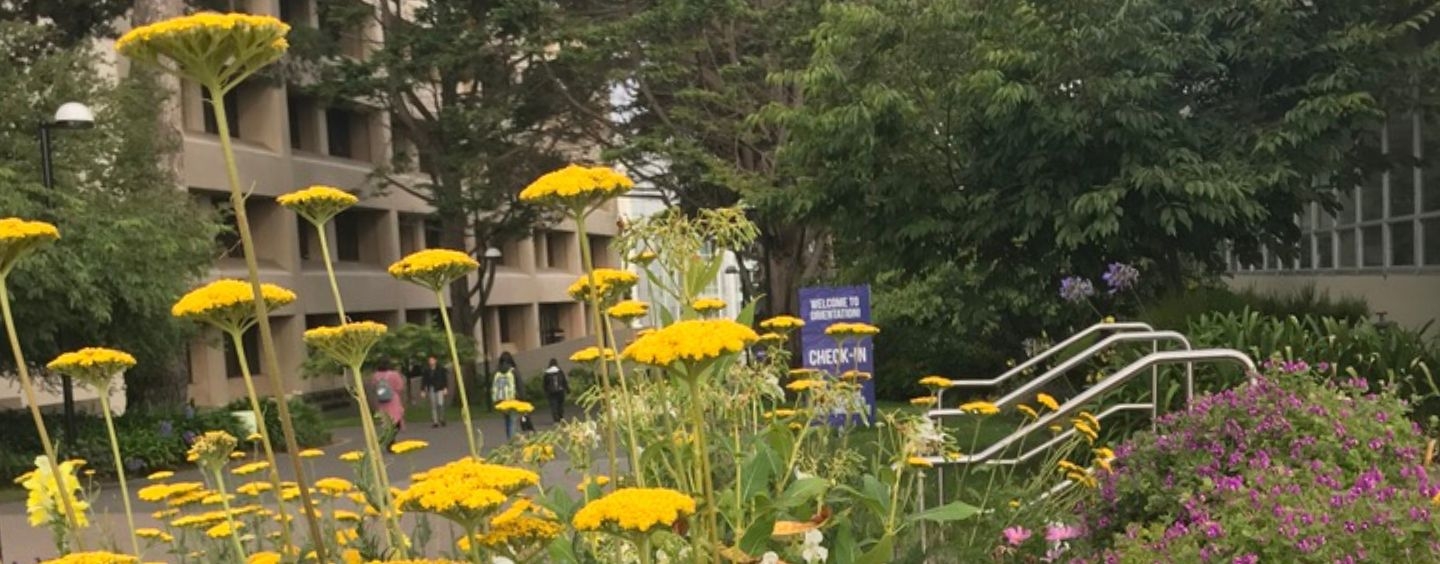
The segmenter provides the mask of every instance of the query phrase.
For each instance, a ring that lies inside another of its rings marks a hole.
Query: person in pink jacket
[[[376,370],[372,377],[375,388],[374,399],[377,405],[377,411],[385,415],[395,428],[395,432],[391,434],[385,445],[387,450],[404,427],[405,404],[401,398],[404,396],[405,380],[401,374],[393,369],[387,359],[383,359],[377,362]]]

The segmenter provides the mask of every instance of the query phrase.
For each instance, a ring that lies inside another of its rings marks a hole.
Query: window
[[[515,308],[510,306],[499,308],[497,317],[498,333],[499,342],[504,343],[514,343],[512,327],[512,318]]]
[[[354,111],[337,108],[326,109],[327,137],[329,147],[328,154],[337,157],[366,161],[371,160],[368,116]]]
[[[333,221],[335,228],[335,248],[337,261],[356,262],[360,261],[361,247],[360,216],[352,211],[347,211],[336,215]]]
[[[240,112],[239,97],[240,87],[235,87],[223,96],[223,102],[231,137],[236,138],[242,138],[241,127],[243,120]],[[203,129],[206,133],[218,135],[219,131],[218,119],[212,102],[210,93],[208,89],[201,88],[203,115]]]
[[[1423,241],[1422,246],[1424,254],[1424,264],[1428,266],[1440,266],[1440,217],[1433,217],[1427,219],[1422,222]]]
[[[545,240],[545,258],[544,267],[556,269],[571,269],[571,244],[576,238],[572,232],[546,232]]]
[[[258,331],[257,327],[252,327],[243,333],[241,338],[245,351],[245,362],[253,375],[259,370],[260,364],[259,356]],[[244,377],[239,357],[235,348],[233,338],[224,335],[224,350],[226,365],[226,372],[227,378],[239,378]]]
[[[302,261],[309,261],[320,254],[317,249],[312,251],[312,246],[318,247],[318,242],[313,224],[302,217],[296,216],[297,225],[298,245],[299,256]]]
[[[311,0],[279,0],[279,16],[282,21],[293,26],[300,26],[313,27]]]
[[[424,244],[426,248],[441,248],[442,244],[442,236],[441,227],[438,221],[431,219],[424,220]]]
[[[570,304],[540,304],[539,309],[540,318],[539,337],[542,346],[560,342],[566,338],[565,331],[561,325],[563,309]]]
[[[1383,226],[1379,225],[1365,226],[1361,231],[1362,250],[1361,255],[1361,262],[1364,267],[1384,267],[1385,256],[1383,234]]]
[[[292,149],[303,151],[319,152],[318,113],[317,107],[313,100],[299,96],[289,96],[287,100],[287,114],[289,126],[290,145]]]
[[[1414,223],[1409,221],[1390,223],[1391,251],[1391,266],[1414,266],[1415,252]]]
[[[1356,234],[1354,229],[1345,229],[1338,232],[1339,246],[1339,268],[1354,268],[1357,266],[1356,255]]]

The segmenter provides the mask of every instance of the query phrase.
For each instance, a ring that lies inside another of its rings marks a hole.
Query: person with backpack
[[[543,389],[550,403],[553,422],[558,423],[562,421],[564,416],[564,407],[567,396],[570,390],[567,377],[563,370],[559,366],[558,361],[552,357],[544,374]]]
[[[445,416],[445,403],[450,376],[449,372],[444,366],[439,364],[436,357],[432,355],[428,357],[426,367],[422,368],[421,395],[428,398],[432,417],[432,428],[442,427],[446,425]]]
[[[385,416],[394,427],[394,432],[390,433],[385,445],[386,450],[393,444],[398,433],[404,429],[404,420],[405,406],[400,397],[404,392],[405,386],[405,379],[400,373],[394,370],[387,359],[380,359],[376,365],[376,370],[372,377],[373,383],[375,387],[374,398],[377,405],[377,411]]]
[[[492,406],[504,401],[517,399],[517,380],[515,374],[515,364],[512,356],[507,352],[501,355],[498,362],[498,372],[494,375],[491,385],[491,392]],[[513,437],[514,415],[507,411],[504,415],[505,432],[508,441]]]

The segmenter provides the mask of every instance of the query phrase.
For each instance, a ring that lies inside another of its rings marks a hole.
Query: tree
[[[1334,206],[1334,187],[1351,186],[1384,167],[1372,141],[1388,110],[1430,109],[1437,99],[1425,80],[1437,62],[1433,3],[1407,0],[1318,2],[1207,0],[1081,1],[1054,5],[1023,0],[977,3],[960,0],[882,0],[832,7],[817,34],[817,56],[797,79],[806,100],[801,109],[774,114],[792,132],[784,156],[804,177],[817,217],[837,232],[837,254],[855,265],[849,276],[881,272],[877,314],[907,332],[884,341],[929,348],[928,361],[952,363],[958,343],[1014,343],[1064,319],[1054,297],[1060,277],[1075,273],[1096,277],[1110,260],[1140,264],[1151,287],[1179,287],[1190,272],[1208,276],[1222,271],[1225,245],[1249,257],[1262,245],[1293,253],[1296,214],[1311,201]]]
[[[793,107],[802,101],[798,88],[773,80],[778,75],[804,67],[811,55],[810,33],[821,17],[819,0],[708,0],[687,2],[609,2],[575,8],[567,38],[581,47],[562,52],[562,60],[573,58],[582,64],[607,69],[622,95],[616,97],[612,114],[589,114],[593,141],[607,147],[606,157],[621,162],[631,174],[677,198],[672,203],[687,209],[728,207],[744,200],[761,231],[757,248],[731,250],[761,259],[766,313],[796,313],[799,285],[821,273],[827,253],[825,230],[795,220],[810,204],[794,189],[795,175],[781,165],[778,154],[790,135],[787,126],[756,118],[769,106]],[[751,277],[742,271],[742,283]]]
[[[61,240],[51,248],[25,260],[12,275],[14,307],[28,359],[42,364],[62,351],[94,344],[129,350],[141,363],[126,374],[127,396],[132,406],[184,401],[187,373],[174,371],[174,362],[188,342],[187,329],[169,316],[170,305],[195,280],[207,272],[215,257],[214,237],[220,228],[178,191],[175,179],[159,165],[158,156],[177,149],[161,141],[153,115],[155,101],[165,95],[140,77],[107,83],[91,65],[98,55],[86,47],[59,47],[48,28],[13,22],[0,24],[0,142],[0,208],[4,214],[53,221],[61,231]],[[36,129],[63,101],[83,101],[96,110],[96,129],[54,135],[56,190],[47,192],[42,185]]]
[[[535,178],[564,164],[583,151],[564,116],[569,107],[539,73],[556,71],[538,63],[554,54],[535,37],[553,16],[552,8],[537,0],[504,0],[492,2],[436,0],[412,7],[395,1],[323,0],[319,3],[326,32],[297,38],[309,61],[319,60],[322,78],[311,90],[337,102],[363,101],[381,109],[391,117],[391,134],[402,151],[376,174],[386,187],[413,193],[434,207],[443,247],[467,251],[482,261],[486,249],[528,236],[536,227],[556,221],[539,208],[519,202],[516,194]],[[452,293],[457,333],[472,335],[489,292],[491,280],[477,277],[457,282]],[[339,56],[346,38],[365,26],[377,27],[384,40],[373,45],[363,58]],[[598,88],[568,82],[571,93],[599,92]],[[578,94],[593,102],[595,94]]]
[[[20,0],[0,2],[0,20],[22,22],[49,27],[55,31],[48,39],[63,46],[73,46],[97,36],[106,36],[113,33],[112,23],[132,7],[136,0]]]

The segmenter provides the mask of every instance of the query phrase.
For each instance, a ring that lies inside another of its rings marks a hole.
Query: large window
[[[1258,264],[1231,264],[1237,271],[1354,271],[1359,272],[1401,270],[1440,266],[1440,143],[1424,144],[1424,131],[1437,131],[1440,123],[1427,123],[1427,117],[1414,111],[1393,114],[1375,140],[1394,166],[1339,195],[1340,209],[1333,215],[1314,203],[1297,219],[1302,233],[1298,246],[1298,257],[1292,261],[1278,259],[1275,253],[1267,250]]]

